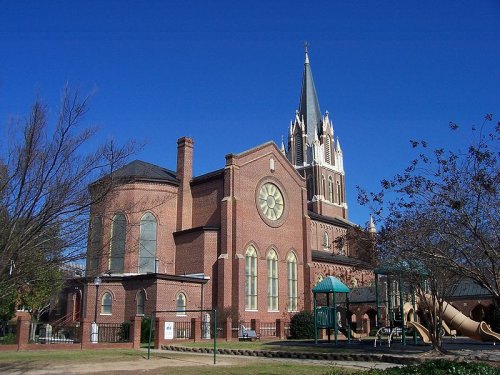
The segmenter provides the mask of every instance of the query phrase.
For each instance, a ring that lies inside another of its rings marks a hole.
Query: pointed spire
[[[305,59],[303,76],[299,109],[300,114],[304,118],[309,142],[311,142],[314,138],[314,133],[317,133],[322,118],[311,69],[309,61],[308,50],[308,45],[306,42],[305,47]]]
[[[284,154],[282,155],[285,155],[286,151],[285,149],[284,138],[282,134],[281,147],[280,151]]]
[[[369,223],[368,228],[369,233],[377,233],[376,229],[372,215],[370,215],[370,219]]]
[[[338,153],[342,153],[341,147],[340,144],[339,137],[337,137],[336,142],[336,150]]]

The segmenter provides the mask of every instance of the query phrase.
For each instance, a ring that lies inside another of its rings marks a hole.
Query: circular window
[[[278,227],[283,223],[286,216],[286,212],[287,210],[285,202],[285,195],[282,189],[277,184],[266,179],[258,185],[256,193],[256,203],[258,211],[263,220],[269,225],[273,227]]]

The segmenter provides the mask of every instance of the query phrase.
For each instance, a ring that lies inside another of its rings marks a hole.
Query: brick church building
[[[121,322],[137,314],[148,314],[155,310],[184,310],[206,308],[229,309],[243,320],[258,319],[263,322],[289,318],[291,313],[312,307],[312,287],[325,276],[334,275],[349,285],[360,286],[374,279],[368,265],[362,262],[348,245],[338,246],[337,238],[344,235],[349,227],[354,226],[348,219],[343,154],[328,112],[321,113],[306,48],[299,107],[289,127],[287,146],[268,142],[241,153],[227,155],[220,169],[198,176],[192,176],[193,155],[196,151],[195,141],[185,137],[177,140],[177,167],[173,170],[136,160],[116,171],[112,177],[116,182],[112,191],[105,199],[91,208],[86,277],[75,280],[76,285],[67,296],[66,311],[73,319],[86,318],[97,319],[101,322]],[[100,276],[101,283],[97,288],[93,279]],[[375,230],[372,222],[367,231]]]

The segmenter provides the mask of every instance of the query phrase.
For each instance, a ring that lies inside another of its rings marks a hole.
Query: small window
[[[111,293],[107,292],[102,296],[101,301],[101,314],[112,314],[112,297]]]
[[[178,294],[176,299],[177,311],[177,315],[186,315],[186,295],[182,292]]]
[[[137,315],[144,315],[145,313],[145,294],[142,290],[137,293],[136,303],[137,305]]]
[[[323,247],[325,250],[329,249],[329,237],[327,232],[325,230],[323,237]]]

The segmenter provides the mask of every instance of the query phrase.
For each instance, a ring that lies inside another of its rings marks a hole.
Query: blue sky
[[[308,41],[312,69],[322,112],[329,111],[344,152],[350,219],[362,225],[367,220],[368,210],[356,203],[356,185],[377,191],[380,179],[390,177],[402,169],[413,156],[409,139],[427,139],[431,145],[457,147],[467,144],[467,131],[451,138],[447,123],[454,121],[466,128],[480,122],[485,113],[500,114],[500,2],[491,0],[451,1],[229,1],[0,1],[0,121],[2,125],[27,112],[35,97],[42,97],[55,112],[61,90],[66,82],[72,87],[95,92],[86,124],[100,126],[99,137],[122,141],[133,138],[147,143],[135,158],[175,169],[176,139],[186,134],[195,140],[195,175],[223,167],[225,154],[240,152],[270,140],[280,143],[298,106],[303,64],[303,42]]]

